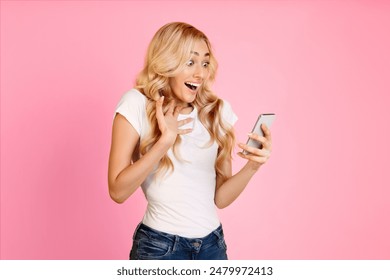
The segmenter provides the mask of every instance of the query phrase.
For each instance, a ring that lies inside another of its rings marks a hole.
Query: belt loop
[[[179,242],[179,238],[181,238],[177,235],[174,235],[174,242],[172,251],[174,252],[176,250],[176,246],[177,246]]]
[[[134,240],[139,228],[140,228],[140,227],[142,223],[140,222],[137,226],[133,234],[133,240]]]
[[[219,238],[217,239],[223,239],[223,234],[222,225],[220,225],[217,229],[212,232]]]

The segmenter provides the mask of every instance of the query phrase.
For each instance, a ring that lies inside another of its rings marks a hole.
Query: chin
[[[196,95],[192,96],[191,97],[186,99],[185,102],[187,103],[191,103],[195,101],[196,97]]]

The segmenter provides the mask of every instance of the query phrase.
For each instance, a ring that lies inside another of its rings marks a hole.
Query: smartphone
[[[264,136],[264,134],[261,128],[261,126],[264,122],[269,129],[270,127],[273,122],[275,118],[275,114],[273,113],[270,113],[266,114],[261,114],[258,118],[251,132],[261,136]],[[262,147],[261,143],[257,141],[250,138],[248,138],[248,140],[246,144],[252,147],[258,148],[261,149]],[[248,154],[250,153],[244,150],[241,152],[244,154]]]

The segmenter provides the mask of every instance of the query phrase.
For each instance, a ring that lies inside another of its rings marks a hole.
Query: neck
[[[180,106],[183,106],[180,112],[182,114],[188,114],[192,112],[194,108],[195,107],[191,104],[184,104]]]

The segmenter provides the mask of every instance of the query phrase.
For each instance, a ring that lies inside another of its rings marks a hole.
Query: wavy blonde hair
[[[146,114],[151,128],[149,134],[140,142],[140,155],[144,155],[157,142],[161,135],[156,118],[156,102],[161,95],[165,95],[163,107],[164,115],[167,110],[167,104],[175,97],[169,84],[169,79],[175,76],[183,70],[187,62],[190,58],[195,42],[202,40],[206,43],[210,53],[209,77],[202,85],[192,105],[197,107],[199,119],[210,134],[210,146],[215,140],[218,145],[218,151],[215,166],[217,175],[226,180],[227,176],[222,169],[222,165],[225,160],[231,159],[231,155],[234,144],[234,135],[232,127],[223,121],[221,116],[223,101],[216,96],[210,89],[211,84],[215,79],[218,64],[213,54],[210,42],[204,33],[192,26],[188,24],[180,22],[174,22],[165,25],[158,30],[150,42],[147,52],[143,70],[139,74],[136,80],[136,88],[147,97]],[[168,171],[173,171],[174,167],[172,161],[166,154],[161,160],[156,172],[159,174],[164,174]],[[178,150],[181,139],[179,135],[173,146],[173,151],[176,158],[181,160]]]

